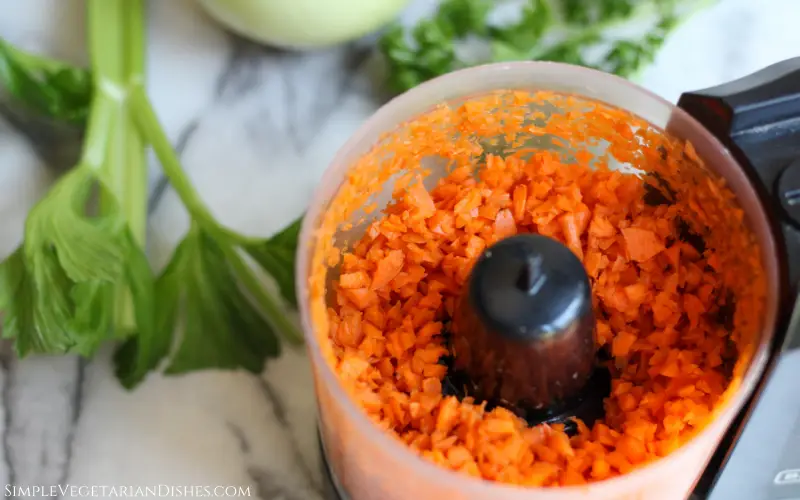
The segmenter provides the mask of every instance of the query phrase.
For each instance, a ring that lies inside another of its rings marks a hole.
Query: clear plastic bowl
[[[766,365],[769,342],[773,336],[777,313],[778,274],[775,243],[766,214],[752,186],[729,152],[707,131],[685,112],[653,94],[621,78],[580,67],[548,62],[527,62],[489,65],[458,71],[430,81],[392,100],[371,117],[341,149],[324,175],[304,221],[301,236],[297,272],[297,287],[305,336],[314,372],[323,447],[339,486],[354,500],[442,500],[558,500],[588,498],[602,500],[621,499],[673,500],[687,497],[723,434],[754,388]],[[308,281],[316,234],[322,216],[345,179],[349,167],[376,144],[382,135],[440,103],[499,89],[546,90],[582,96],[626,110],[679,138],[690,140],[711,170],[724,177],[738,200],[761,247],[768,286],[768,293],[760,341],[736,393],[724,405],[715,420],[684,446],[666,457],[622,476],[580,487],[530,489],[476,479],[445,470],[422,459],[376,426],[350,399],[320,350],[321,340],[328,333],[313,331],[310,310]]]

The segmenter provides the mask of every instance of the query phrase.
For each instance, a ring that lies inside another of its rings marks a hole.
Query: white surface
[[[6,353],[0,379],[4,417],[0,422],[4,437],[0,453],[0,481],[18,486],[80,484],[106,486],[137,485],[243,485],[262,498],[318,499],[313,396],[305,356],[293,352],[271,365],[261,378],[239,373],[204,373],[175,378],[152,376],[135,393],[124,392],[111,375],[107,353],[90,362],[45,358],[15,361]],[[299,55],[272,52],[232,39],[207,20],[191,0],[151,1],[149,66],[151,95],[172,139],[184,138],[184,165],[215,213],[234,228],[254,234],[270,234],[302,211],[319,176],[334,152],[377,106],[362,68],[366,53],[353,47]],[[643,76],[644,85],[673,101],[682,92],[721,83],[800,53],[800,0],[728,0],[693,18],[672,37],[652,67]],[[75,61],[84,61],[81,3],[71,0],[0,0],[0,36],[18,44]],[[13,187],[1,201],[0,249],[9,251],[18,240],[24,212],[45,186],[47,175],[19,135],[0,123],[0,181]],[[185,227],[185,214],[169,190],[152,217],[151,248],[155,263],[162,263]]]

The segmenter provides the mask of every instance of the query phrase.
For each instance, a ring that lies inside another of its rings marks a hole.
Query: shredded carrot
[[[446,468],[490,480],[536,487],[582,484],[618,476],[673,452],[704,429],[734,392],[753,353],[754,340],[760,331],[767,285],[757,245],[730,190],[704,166],[693,145],[669,136],[629,113],[577,97],[543,92],[501,91],[473,98],[456,106],[441,105],[385,136],[374,149],[358,160],[324,215],[316,235],[309,287],[312,321],[324,354],[355,402],[379,425],[424,458]],[[569,437],[562,426],[530,426],[509,411],[441,394],[446,368],[438,360],[449,352],[440,333],[453,314],[472,266],[484,250],[501,239],[520,233],[540,233],[563,242],[581,259],[591,280],[597,321],[596,346],[610,351],[613,383],[604,419],[589,426],[578,420],[578,435]],[[340,232],[388,179],[399,176],[392,202],[377,214],[362,238],[354,242],[341,241]],[[529,149],[522,140],[531,130],[529,104],[549,102],[565,112],[552,114],[535,132],[579,149],[570,159],[555,151]],[[645,203],[652,180],[610,169],[611,159],[662,178],[673,190],[668,204]],[[449,173],[429,191],[422,185],[422,158],[445,158]],[[688,227],[703,238],[705,248],[692,247],[681,232]],[[720,321],[730,292],[736,293],[732,321]],[[502,156],[484,151],[500,137],[508,147]],[[608,143],[604,154],[588,153],[586,144]],[[736,367],[726,366],[731,344],[736,346]],[[327,289],[329,272],[337,272],[331,293]]]
[[[377,263],[377,268],[372,281],[372,289],[381,289],[390,283],[401,271],[405,257],[402,251],[398,250],[391,251]]]
[[[653,231],[632,227],[622,229],[622,231],[630,258],[635,261],[648,261],[665,249],[665,245]]]

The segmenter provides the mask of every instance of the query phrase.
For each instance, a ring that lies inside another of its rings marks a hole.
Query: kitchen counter
[[[134,393],[123,390],[112,375],[108,350],[92,359],[34,357],[18,362],[6,345],[0,356],[0,484],[28,487],[58,485],[91,485],[110,488],[95,496],[111,497],[123,486],[236,486],[261,499],[308,500],[320,498],[314,400],[307,360],[302,352],[290,351],[269,365],[263,376],[225,372],[208,372],[179,377],[150,376]],[[315,53],[293,54],[264,48],[227,34],[207,19],[192,0],[150,2],[149,88],[156,107],[194,183],[217,216],[233,228],[256,235],[269,235],[303,212],[316,183],[335,151],[381,103],[372,80],[372,47],[369,40]],[[702,88],[736,78],[779,60],[800,55],[800,3],[795,0],[727,0],[693,18],[675,34],[642,78],[642,84],[673,102],[683,90]],[[44,162],[59,164],[65,142],[14,114],[0,115],[0,181],[6,193],[0,201],[0,251],[5,255],[19,243],[25,212],[48,185],[54,173]],[[76,0],[0,0],[0,35],[14,43],[72,61],[84,62],[82,5]],[[156,168],[152,169],[150,251],[155,265],[162,266],[187,226],[187,216]]]

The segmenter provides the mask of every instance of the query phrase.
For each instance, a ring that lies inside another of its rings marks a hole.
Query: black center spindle
[[[472,397],[511,409],[534,423],[567,419],[573,415],[591,421],[602,414],[602,400],[608,393],[607,372],[597,375],[595,355],[594,322],[590,282],[580,260],[563,244],[545,236],[529,234],[507,238],[487,249],[475,265],[453,319],[451,345],[453,368],[470,380]]]

